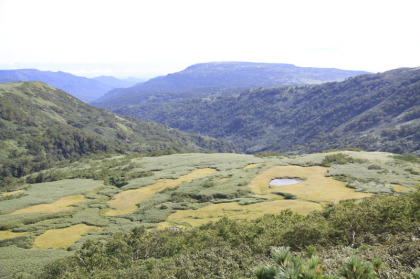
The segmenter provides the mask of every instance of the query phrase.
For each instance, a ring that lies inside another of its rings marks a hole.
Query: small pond
[[[270,181],[270,185],[275,186],[281,186],[295,184],[302,182],[302,180],[298,179],[274,179]]]

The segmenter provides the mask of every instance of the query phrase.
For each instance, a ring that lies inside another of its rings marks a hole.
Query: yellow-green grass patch
[[[218,181],[223,182],[227,181],[231,178],[227,177],[224,177],[226,178],[222,178]]]
[[[181,210],[169,215],[166,221],[159,224],[158,227],[163,228],[174,226],[182,227],[197,226],[204,224],[211,221],[216,221],[223,217],[235,220],[254,219],[264,216],[266,214],[278,214],[282,211],[288,209],[301,214],[307,214],[315,210],[320,210],[321,206],[317,203],[298,200],[277,200],[246,205],[240,205],[236,202],[214,204],[200,208],[196,210]]]
[[[133,213],[138,209],[137,204],[153,195],[158,192],[168,188],[172,188],[176,187],[182,183],[191,181],[197,178],[204,177],[213,173],[217,171],[212,168],[203,168],[194,170],[188,174],[182,176],[177,179],[162,179],[158,180],[155,184],[137,189],[131,190],[127,190],[116,195],[107,203],[110,205],[111,209],[104,214],[110,216],[114,216]]]
[[[9,214],[12,215],[26,213],[52,212],[57,212],[65,210],[71,209],[73,204],[74,205],[83,202],[87,200],[83,195],[77,195],[73,196],[68,196],[60,199],[52,203],[46,204],[40,204],[17,210]]]
[[[366,197],[372,196],[372,194],[360,193],[346,187],[344,182],[338,181],[330,177],[326,177],[328,168],[316,166],[311,167],[289,166],[276,166],[269,169],[257,176],[250,182],[249,186],[251,189],[257,196],[272,199],[276,196],[271,192],[283,192],[295,195],[300,199],[318,202],[330,202],[337,203],[341,200],[352,199],[360,199]],[[298,178],[302,180],[302,182],[297,184],[281,186],[272,186],[268,184],[274,178]]]
[[[396,184],[392,184],[393,187],[396,192],[406,192],[410,190],[409,188]]]
[[[62,248],[66,249],[72,245],[80,238],[85,234],[92,230],[102,230],[102,228],[93,226],[89,226],[84,224],[78,224],[66,228],[49,230],[35,238],[34,242],[33,249],[50,249],[48,248],[57,249]]]
[[[30,184],[25,191],[23,196],[17,199],[5,200],[0,201],[0,210],[3,214],[7,214],[25,208],[36,205],[53,203],[65,197],[77,195],[83,195],[90,191],[102,186],[104,186],[103,181],[88,179],[65,179],[59,181]]]
[[[256,196],[268,199],[270,201],[246,205],[240,205],[236,202],[232,203],[223,203],[215,204],[203,207],[196,210],[182,210],[169,215],[166,221],[159,224],[158,228],[164,228],[172,226],[186,227],[193,226],[198,226],[211,221],[215,221],[223,217],[239,220],[259,218],[266,214],[278,214],[285,209],[289,209],[300,214],[307,214],[315,210],[319,210],[322,208],[321,204],[330,203],[337,203],[341,200],[350,199],[358,199],[370,196],[373,194],[358,193],[351,189],[345,187],[345,183],[335,180],[330,177],[326,177],[327,173],[327,168],[317,166],[313,167],[287,166],[276,166],[265,171],[251,180],[249,186]],[[294,185],[276,186],[269,186],[270,181],[276,178],[298,178],[303,181]],[[283,192],[295,195],[299,198],[294,200],[284,199],[272,192]]]
[[[10,192],[8,192],[1,194],[2,197],[7,196],[15,195],[16,194],[22,193],[24,192],[23,188],[22,190],[18,190]]]
[[[0,231],[0,240],[2,240],[14,238],[25,235],[26,233],[27,235],[27,232],[17,233],[13,232],[9,230],[5,231]]]
[[[244,167],[243,169],[248,169],[256,167],[262,164],[260,163],[253,163],[255,164],[250,164]]]

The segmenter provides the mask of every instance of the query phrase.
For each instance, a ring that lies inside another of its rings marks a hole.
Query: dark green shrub
[[[344,267],[341,268],[339,272],[340,275],[347,279],[367,279],[380,278],[376,272],[375,272],[374,268],[371,263],[364,263],[360,258],[356,257],[350,257],[345,263]]]
[[[259,278],[269,278],[267,279],[276,278],[282,279],[293,278],[309,278],[316,279],[327,278],[322,275],[322,271],[319,267],[320,263],[320,258],[316,256],[312,256],[310,259],[305,259],[299,256],[293,256],[291,255],[289,247],[280,247],[272,249],[272,254],[274,262],[278,265],[274,266],[272,265],[262,266],[258,267],[255,271],[255,275]]]
[[[273,279],[275,278],[277,274],[277,270],[274,266],[268,265],[266,266],[261,266],[256,269],[254,273],[257,278],[260,279]]]
[[[382,166],[375,164],[371,164],[373,165],[369,165],[368,168],[370,170],[381,170],[382,168]]]
[[[284,199],[297,199],[297,196],[293,194],[289,193],[281,192],[271,192],[274,194],[279,195],[284,197]]]
[[[32,248],[33,242],[33,237],[29,236],[22,236],[10,239],[0,240],[0,247],[5,247],[14,245],[14,246],[26,249],[28,249]]]
[[[204,188],[208,188],[213,187],[217,184],[214,182],[209,180],[209,181],[204,182],[202,185]]]
[[[321,164],[322,166],[329,167],[333,164],[340,164],[355,163],[356,161],[354,158],[346,154],[340,153],[336,153],[338,154],[327,155],[324,159]]]
[[[268,151],[264,151],[262,152],[254,153],[253,155],[256,157],[283,157],[286,156],[278,152]]]
[[[321,153],[328,153],[340,151],[351,151],[360,152],[364,152],[365,150],[361,148],[341,148],[339,149],[329,149],[321,151]]]
[[[407,162],[418,163],[420,162],[420,158],[412,154],[407,154],[409,155],[394,155],[393,158],[399,160],[405,161]]]
[[[411,168],[408,168],[404,169],[404,170],[409,172],[410,174],[415,175],[420,175],[420,172],[417,171]]]
[[[420,279],[420,269],[417,269],[413,271],[409,278],[410,279]]]

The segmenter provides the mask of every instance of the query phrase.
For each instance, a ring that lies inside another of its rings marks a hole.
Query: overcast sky
[[[113,75],[118,77],[137,76],[152,77],[182,70],[191,64],[214,61],[239,61],[289,63],[299,66],[326,67],[380,72],[399,67],[420,67],[420,0],[274,0],[115,0],[0,0],[0,69],[25,68],[35,68],[55,71],[60,70],[83,76]]]

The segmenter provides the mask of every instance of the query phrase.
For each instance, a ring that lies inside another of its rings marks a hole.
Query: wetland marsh
[[[22,185],[12,192],[2,193],[0,201],[0,250],[16,247],[16,254],[23,249],[38,251],[66,250],[57,255],[62,256],[79,248],[87,239],[108,239],[110,235],[142,226],[149,230],[173,227],[188,228],[216,221],[224,217],[235,220],[255,219],[268,214],[280,214],[284,209],[305,215],[328,204],[336,204],[345,199],[361,199],[380,193],[399,195],[409,191],[417,184],[420,178],[416,173],[420,171],[418,164],[398,159],[392,153],[344,152],[355,159],[350,163],[341,164],[332,163],[330,167],[323,166],[328,156],[343,156],[338,152],[287,157],[283,156],[259,157],[240,154],[179,154],[155,157],[122,156],[88,160],[60,168],[44,171],[44,177],[60,173],[62,179],[55,181]],[[103,181],[83,178],[88,174],[104,172],[132,177],[125,186],[119,187],[107,184]],[[276,186],[271,184],[278,178],[295,184]],[[147,173],[150,175],[137,177],[135,173]],[[371,166],[380,164],[380,168]]]

